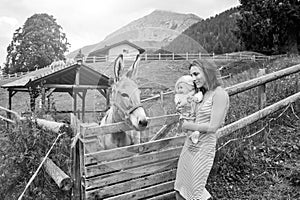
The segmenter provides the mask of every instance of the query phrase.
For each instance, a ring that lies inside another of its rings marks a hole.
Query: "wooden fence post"
[[[264,84],[258,87],[258,94],[259,108],[262,109],[265,107],[266,103],[266,84]],[[259,69],[259,71],[257,75],[258,77],[262,76],[266,74],[266,70],[264,67],[263,69]]]
[[[186,60],[190,59],[188,57],[188,52],[186,52]]]
[[[163,95],[163,91],[160,91],[160,97],[162,106],[163,104],[164,99]]]
[[[173,51],[172,56],[172,60],[176,59],[175,58],[175,55]]]
[[[201,52],[199,52],[199,59],[201,59]]]
[[[145,54],[145,61],[147,61],[147,54]]]
[[[158,57],[159,55],[158,60],[161,60],[161,54],[159,52]]]
[[[81,136],[77,134],[81,134],[80,131],[80,122],[75,115],[71,114],[71,126],[73,130],[73,137],[74,135],[73,139],[78,141],[74,141],[75,145],[72,143],[71,147],[72,165],[72,177],[74,184],[72,192],[72,200],[81,200],[85,199],[84,197],[83,178],[83,153],[84,155],[83,148],[83,144],[80,139]]]

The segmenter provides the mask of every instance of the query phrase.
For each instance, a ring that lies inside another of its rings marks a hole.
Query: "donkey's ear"
[[[132,78],[132,79],[136,78],[137,74],[137,70],[140,60],[140,54],[137,54],[136,58],[133,64],[128,71],[126,75],[128,78]]]
[[[115,82],[119,81],[120,77],[120,74],[121,70],[124,66],[123,56],[121,53],[116,59],[114,63],[114,68]]]

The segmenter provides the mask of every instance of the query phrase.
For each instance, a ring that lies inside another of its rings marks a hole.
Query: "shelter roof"
[[[85,65],[74,64],[67,66],[61,66],[53,68],[54,67],[47,67],[31,72],[23,77],[19,79],[5,84],[0,87],[10,89],[27,88],[35,85],[44,84],[52,84],[71,85],[75,84],[76,75],[76,71],[79,70],[79,85],[85,85],[104,86],[109,87],[109,78],[106,76]]]

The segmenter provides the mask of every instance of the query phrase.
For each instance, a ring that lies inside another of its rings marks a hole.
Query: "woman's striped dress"
[[[194,144],[188,136],[186,140],[184,145],[179,159],[176,177],[174,189],[180,193],[186,200],[205,200],[211,196],[205,188],[206,182],[213,164],[215,153],[215,149],[217,138],[216,133],[204,133],[200,134],[198,143]],[[202,104],[198,104],[195,109],[196,115],[196,123],[205,123],[210,122],[210,118],[211,114],[213,93],[211,93]]]

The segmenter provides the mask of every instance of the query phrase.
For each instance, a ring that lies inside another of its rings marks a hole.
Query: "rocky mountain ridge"
[[[201,18],[193,14],[184,14],[172,12],[171,11],[155,10],[150,14],[138,19],[133,21],[110,34],[102,41],[98,43],[82,47],[81,52],[86,56],[91,52],[109,45],[125,40],[127,40],[147,50],[152,50],[154,51],[165,45],[169,43],[185,30],[194,24],[202,20]],[[80,49],[78,49],[66,55],[69,58],[74,58]]]

